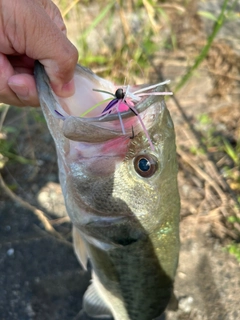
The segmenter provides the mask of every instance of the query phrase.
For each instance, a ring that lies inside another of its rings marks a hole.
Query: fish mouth
[[[109,82],[97,76],[89,69],[77,65],[75,73],[77,78],[75,85],[77,91],[82,90],[79,99],[73,98],[59,98],[52,91],[48,77],[43,66],[40,62],[36,61],[35,66],[35,77],[41,105],[45,105],[50,113],[54,118],[63,120],[62,129],[63,135],[70,140],[79,141],[90,142],[99,140],[103,142],[113,138],[117,136],[124,135],[132,136],[132,132],[134,127],[134,134],[138,134],[142,130],[142,126],[138,120],[140,113],[142,118],[147,118],[146,110],[153,106],[156,102],[163,101],[164,88],[161,84],[148,87],[147,85],[131,86],[125,86],[129,93],[129,97],[134,97],[139,101],[134,101],[134,108],[128,108],[119,112],[112,110],[108,112],[102,112],[107,103],[102,103],[106,97],[106,89],[113,91],[118,87]],[[151,115],[147,121],[146,127],[151,127],[155,117]],[[101,105],[92,112],[87,112],[85,108],[92,109],[91,104]],[[93,139],[92,134],[97,129],[95,137]],[[67,104],[76,106],[75,108],[67,106]],[[90,116],[81,116],[81,114],[86,114]],[[88,131],[88,134],[84,134],[84,132]],[[134,96],[134,92],[138,92]],[[83,80],[83,86],[81,83]]]

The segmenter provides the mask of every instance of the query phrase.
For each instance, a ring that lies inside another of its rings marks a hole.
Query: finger
[[[39,106],[39,102],[38,95],[35,82],[33,75],[27,74],[16,74],[9,78],[8,83],[8,84],[11,89],[16,95],[23,105],[32,106],[37,107],[35,106]]]
[[[13,91],[9,88],[8,84],[8,80],[13,74],[14,76],[14,71],[11,65],[7,59],[6,56],[0,53],[0,102],[6,103],[7,104],[22,105],[21,103]]]
[[[15,81],[14,77],[19,77],[17,74],[16,76],[14,70],[5,55],[0,54],[0,102],[7,104],[19,106],[24,106],[31,105],[35,106],[39,105],[38,98],[35,87],[35,82],[33,76],[27,75],[19,75],[24,79],[22,80],[17,79],[18,82]],[[13,79],[13,88],[9,84],[9,80],[11,83],[11,79]]]
[[[38,0],[43,6],[49,16],[52,20],[63,33],[66,34],[67,30],[60,11],[58,7],[51,1],[47,0]]]

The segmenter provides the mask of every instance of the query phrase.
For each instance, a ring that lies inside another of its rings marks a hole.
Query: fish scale
[[[128,312],[128,319],[135,320],[150,320],[160,315],[164,310],[171,295],[172,281],[159,266],[159,262],[153,251],[152,245],[146,236],[145,240],[140,240],[126,247],[119,249],[110,250],[109,254],[109,258],[112,264],[112,272],[114,272],[117,279],[117,285],[113,284],[112,286],[108,284],[110,282],[103,283],[109,291],[117,294],[121,297]],[[122,318],[120,311],[115,318],[117,320],[121,320]],[[97,274],[100,279],[105,277],[100,272]],[[153,296],[154,298],[150,300],[145,297],[149,295]],[[100,267],[96,265],[95,269],[99,271]],[[128,259],[130,255],[132,259]]]

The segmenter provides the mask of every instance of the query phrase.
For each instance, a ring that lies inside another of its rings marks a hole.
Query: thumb
[[[67,38],[63,39],[55,39],[59,41],[59,45],[52,45],[55,46],[51,48],[48,53],[51,56],[48,58],[42,58],[39,56],[38,60],[42,63],[45,68],[45,70],[49,77],[52,89],[58,96],[63,97],[71,96],[75,90],[74,84],[73,77],[74,72],[78,58],[78,54],[76,49],[70,42]],[[61,54],[56,50],[61,50]]]

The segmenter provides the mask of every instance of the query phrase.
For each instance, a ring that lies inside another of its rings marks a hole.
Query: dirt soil
[[[240,58],[239,31],[240,21],[234,21],[226,24],[219,34],[210,51],[207,59],[187,84],[174,97],[178,100],[168,99],[167,104],[175,124],[179,165],[179,186],[182,204],[180,230],[181,246],[179,265],[177,272],[174,291],[178,302],[170,305],[161,320],[233,320],[240,319],[240,266],[235,257],[229,254],[224,248],[233,239],[239,239],[238,231],[227,223],[227,217],[236,214],[234,198],[237,194],[230,182],[223,179],[222,166],[230,160],[210,149],[205,154],[195,154],[190,152],[191,146],[200,149],[201,144],[194,132],[205,132],[210,129],[205,124],[197,125],[197,120],[200,115],[207,114],[218,135],[223,136],[234,142],[239,136],[240,120],[240,78],[239,74]],[[35,157],[38,165],[7,164],[1,171],[4,180],[22,199],[44,211],[54,227],[66,240],[61,240],[49,234],[34,212],[22,205],[14,203],[1,188],[0,197],[0,320],[76,320],[82,305],[82,296],[89,283],[90,275],[82,270],[74,254],[71,243],[71,224],[67,217],[58,181],[57,162],[54,145],[46,126],[39,115],[41,111],[21,111],[11,108],[4,124],[19,127],[18,141],[19,153],[28,158]],[[148,72],[154,75],[153,83],[161,75],[172,80],[173,84],[185,73],[186,69],[205,42],[211,26],[211,22],[196,15],[197,10],[208,10],[219,13],[220,1],[203,2],[189,1],[189,7],[182,20],[171,11],[175,32],[179,35],[177,49],[173,52],[161,51],[154,59],[154,68]]]

